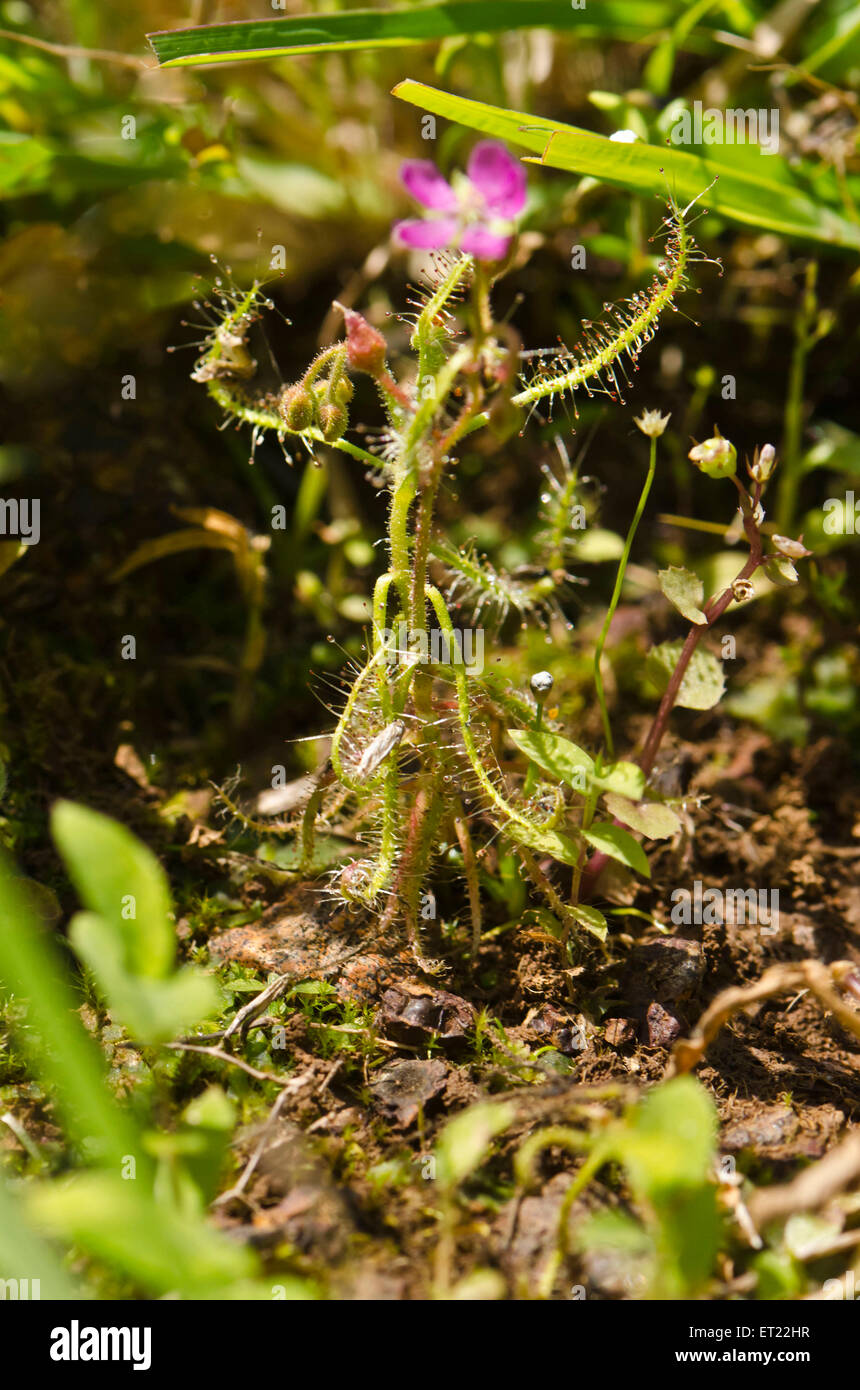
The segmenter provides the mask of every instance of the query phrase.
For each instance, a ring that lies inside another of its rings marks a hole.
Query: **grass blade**
[[[312,15],[244,21],[153,33],[147,35],[161,66],[240,61],[367,48],[396,47],[466,35],[544,27],[586,38],[609,34],[618,40],[643,40],[672,25],[687,7],[678,0],[603,0],[600,5],[577,10],[562,0],[453,0],[449,3],[437,3],[386,10],[360,10],[331,15]]]
[[[846,248],[860,249],[860,227],[808,195],[780,155],[761,155],[748,146],[722,146],[720,157],[695,154],[669,147],[614,142],[603,136],[541,118],[460,97],[409,79],[394,88],[394,95],[418,107],[528,150],[538,164],[596,178],[638,194],[665,196],[669,189],[681,203],[699,196],[718,177],[718,183],[707,192],[708,210],[732,221]]]

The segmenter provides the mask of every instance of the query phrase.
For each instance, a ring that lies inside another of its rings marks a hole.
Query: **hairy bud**
[[[342,406],[331,402],[327,402],[321,406],[319,414],[320,429],[325,441],[331,442],[340,438],[346,430],[348,420],[346,412]]]
[[[315,405],[311,392],[301,382],[284,388],[278,402],[279,412],[288,430],[294,433],[300,433],[310,428],[314,421]]]
[[[370,324],[362,315],[335,302],[344,316],[347,335],[347,362],[352,369],[364,372],[374,377],[379,377],[385,369],[387,354],[387,345],[384,336]]]

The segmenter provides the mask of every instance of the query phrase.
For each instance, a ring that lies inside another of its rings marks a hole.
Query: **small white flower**
[[[634,422],[645,435],[654,438],[662,435],[671,417],[669,413],[663,416],[658,410],[643,410],[641,417],[635,417]]]
[[[612,142],[630,144],[636,142],[640,138],[636,132],[628,129],[622,129],[613,133],[609,138]]]

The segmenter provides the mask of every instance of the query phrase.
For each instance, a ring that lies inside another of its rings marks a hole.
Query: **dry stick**
[[[731,987],[721,992],[706,1009],[689,1038],[677,1041],[666,1074],[666,1078],[689,1071],[701,1061],[709,1044],[727,1021],[743,1008],[781,993],[805,988],[810,990],[827,1010],[831,1011],[845,1029],[860,1038],[860,1015],[841,999],[834,989],[834,985],[848,988],[855,967],[853,962],[846,960],[834,962],[827,966],[816,960],[807,960],[794,965],[779,964],[769,968],[753,986]]]
[[[273,1105],[265,1122],[259,1140],[242,1173],[234,1186],[218,1196],[212,1206],[224,1205],[235,1198],[242,1197],[245,1188],[267,1147],[271,1130],[286,1100],[312,1078],[312,1073],[308,1072],[290,1081],[285,1085]]]
[[[218,1047],[198,1046],[181,1042],[172,1042],[164,1045],[169,1049],[196,1053],[208,1056],[233,1065],[239,1068],[256,1080],[269,1081],[284,1085],[284,1077],[270,1072],[264,1072],[252,1067],[241,1059]]]
[[[745,491],[737,478],[733,479],[742,497],[744,529],[750,544],[750,555],[734,581],[718,598],[710,600],[703,609],[707,623],[691,625],[680,655],[651,726],[638,763],[647,779],[652,769],[689,664],[705,631],[709,630],[723,615],[734,599],[734,589],[740,582],[749,580],[763,562],[762,539],[755,518],[762,490],[761,484],[757,483],[751,507],[747,500]],[[583,876],[580,896],[586,898],[591,895],[597,880],[609,857],[602,851],[595,851]]]
[[[786,1218],[796,1213],[818,1209],[860,1176],[860,1131],[855,1130],[827,1155],[803,1171],[789,1183],[757,1190],[748,1201],[748,1209],[754,1223],[760,1229],[772,1222]],[[856,1238],[860,1238],[860,1232],[850,1232]]]
[[[63,58],[83,58],[88,60],[109,62],[143,71],[156,71],[159,65],[157,61],[151,61],[141,56],[124,54],[116,51],[58,44],[29,35],[0,28],[0,39],[24,44]]]

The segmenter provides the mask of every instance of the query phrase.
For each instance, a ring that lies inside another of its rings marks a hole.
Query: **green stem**
[[[641,492],[637,508],[629,529],[619,564],[612,596],[595,650],[593,666],[594,670],[594,681],[601,710],[607,753],[611,761],[614,757],[614,746],[609,715],[600,668],[601,659],[610,627],[620,598],[625,574],[632,546],[652,485],[656,464],[656,437],[651,437],[650,452],[647,476]]]
[[[807,264],[803,296],[794,325],[794,341],[785,406],[782,455],[778,478],[775,519],[777,532],[781,534],[791,534],[796,510],[800,479],[800,457],[804,412],[804,386],[808,356],[816,340],[812,327],[817,308],[815,289],[817,274],[817,262],[811,261]]]

